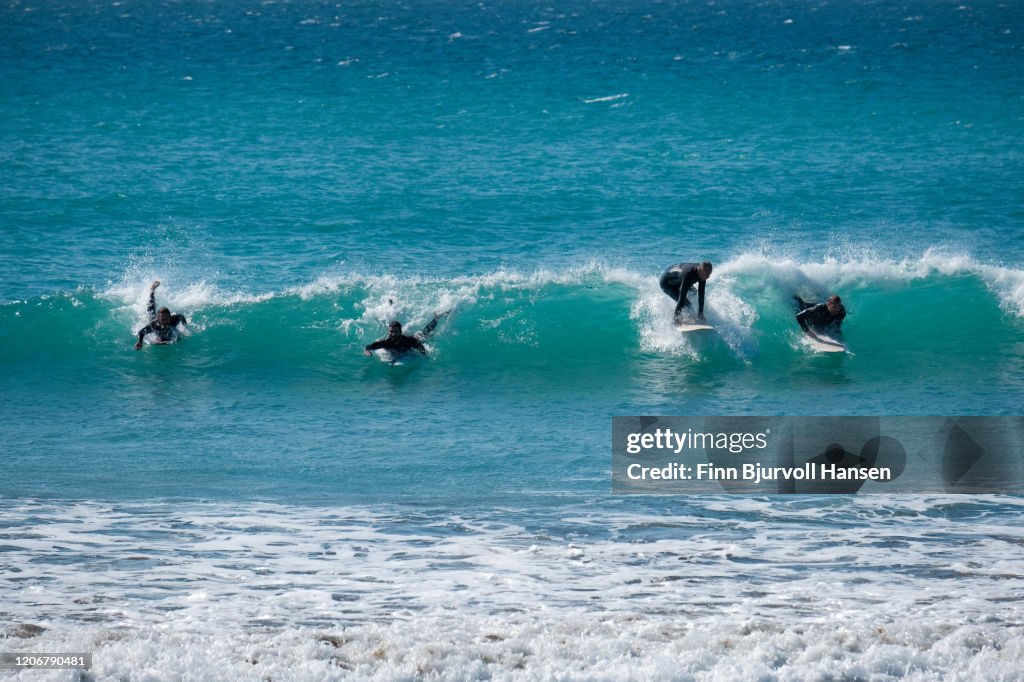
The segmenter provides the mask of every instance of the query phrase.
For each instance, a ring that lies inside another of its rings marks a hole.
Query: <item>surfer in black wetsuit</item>
[[[661,277],[659,283],[662,290],[677,302],[674,314],[674,321],[679,322],[682,308],[689,307],[688,294],[694,284],[698,284],[698,321],[704,321],[705,284],[712,272],[712,263],[707,260],[699,264],[683,262],[672,266],[665,271]]]
[[[811,337],[819,340],[817,334],[827,333],[838,338],[841,334],[841,325],[846,315],[845,307],[838,295],[832,295],[823,303],[818,304],[808,303],[798,296],[793,297],[799,308],[796,319],[803,331]]]
[[[178,314],[171,314],[168,308],[162,307],[157,311],[155,300],[155,290],[160,285],[160,281],[154,281],[151,286],[149,301],[147,307],[147,313],[151,322],[137,332],[138,341],[135,345],[136,350],[141,349],[144,337],[148,334],[153,333],[158,337],[160,343],[169,343],[175,341],[177,337],[177,328],[179,324],[188,325],[185,316]]]
[[[373,351],[381,349],[400,354],[415,350],[426,356],[426,349],[421,340],[430,336],[434,331],[440,319],[449,314],[450,310],[436,314],[433,318],[421,331],[411,336],[402,334],[402,325],[397,321],[390,322],[388,336],[369,344],[364,347],[364,354],[370,356]]]

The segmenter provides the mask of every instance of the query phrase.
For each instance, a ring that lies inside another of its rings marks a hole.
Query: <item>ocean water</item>
[[[93,651],[95,668],[81,679],[467,679],[1017,679],[1023,651],[1024,528],[1021,497],[615,497],[609,492],[612,415],[1020,415],[1024,362],[1024,8],[1013,2],[878,1],[358,2],[9,0],[0,7],[0,651]],[[716,263],[706,299],[713,335],[679,336],[657,277],[669,264],[706,258]],[[845,299],[847,354],[818,355],[802,344],[790,296],[820,299],[833,292]],[[396,318],[414,330],[447,309],[426,357],[391,366],[360,352]],[[180,344],[132,349],[154,278],[159,301],[191,322]],[[31,679],[68,679],[70,672],[34,673]]]

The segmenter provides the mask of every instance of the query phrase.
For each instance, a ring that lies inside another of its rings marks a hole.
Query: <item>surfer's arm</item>
[[[814,308],[807,308],[796,314],[796,319],[804,332],[806,334],[812,338],[818,340],[818,336],[811,328],[808,322]]]
[[[675,318],[679,318],[683,308],[689,305],[688,297],[689,289],[685,281],[681,287],[678,300],[675,308],[674,315]]]
[[[796,319],[801,328],[806,332],[810,334],[810,329],[806,320],[807,314],[810,308],[805,309],[796,314]]]
[[[134,349],[138,350],[141,349],[143,342],[145,336],[153,331],[152,325],[147,325],[141,329],[137,333],[137,342]]]
[[[369,344],[364,347],[364,354],[370,356],[371,352],[386,347],[386,341],[383,339],[376,341]]]
[[[678,318],[682,309],[688,304],[685,291],[680,293],[680,295],[674,313],[674,317]]]
[[[696,266],[692,264],[681,264],[687,267],[686,273],[682,278],[679,290],[679,296],[675,312],[675,317],[678,318],[683,308],[689,306],[688,295],[694,284],[699,281],[696,271]],[[703,290],[701,290],[701,307],[703,299],[702,294]]]
[[[674,316],[678,318],[680,313],[686,306],[686,294],[679,297],[679,303],[676,303],[676,311]]]
[[[698,319],[702,321],[704,317],[703,314],[705,298],[705,293],[706,281],[701,280],[703,281],[699,281],[698,288]]]
[[[149,298],[147,306],[147,313],[150,320],[155,320],[157,313],[156,313],[155,290],[159,286],[160,282],[157,280],[152,283],[151,285]]]
[[[798,322],[805,334],[816,340],[821,341],[818,335],[813,331],[808,322],[814,309],[815,308],[808,308],[803,310],[796,315],[797,322]]]
[[[426,348],[424,345],[419,339],[413,339],[412,347],[417,350],[424,355],[428,354]]]

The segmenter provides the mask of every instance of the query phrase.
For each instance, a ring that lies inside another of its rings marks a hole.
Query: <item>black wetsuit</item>
[[[798,297],[794,297],[799,307],[796,318],[801,327],[805,331],[823,332],[828,331],[837,334],[841,332],[840,326],[845,317],[845,309],[838,315],[833,315],[828,309],[827,304],[823,303],[817,304],[808,303]]]
[[[147,310],[150,321],[148,325],[142,328],[137,334],[140,344],[145,336],[151,333],[155,334],[161,343],[167,343],[176,340],[177,336],[177,331],[176,329],[179,324],[188,324],[185,316],[178,314],[171,315],[169,324],[165,325],[158,322],[155,300],[155,293],[151,292]]]
[[[690,305],[687,295],[694,284],[698,284],[698,315],[703,316],[706,281],[701,281],[697,271],[699,264],[693,263],[680,263],[669,268],[661,277],[659,283],[662,290],[677,302],[677,314],[682,308]]]
[[[413,336],[398,334],[383,338],[365,346],[365,350],[372,351],[382,349],[397,353],[404,353],[412,350],[416,350],[425,355],[427,350],[420,340]]]
[[[420,339],[429,337],[433,332],[440,319],[449,313],[445,312],[436,315],[422,330],[413,336],[400,334],[390,335],[365,346],[365,351],[386,350],[395,353],[406,353],[415,349],[426,356],[426,349]]]

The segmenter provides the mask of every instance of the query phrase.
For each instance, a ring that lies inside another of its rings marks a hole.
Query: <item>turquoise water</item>
[[[390,678],[426,664],[448,677],[557,674],[577,652],[543,650],[535,628],[554,627],[595,657],[579,675],[671,674],[673,660],[715,678],[793,673],[939,677],[982,667],[1009,676],[1022,639],[1009,597],[1024,579],[1002,559],[1020,554],[1018,498],[962,498],[868,502],[613,498],[610,494],[610,417],[634,414],[1019,415],[1024,378],[1024,11],[1011,2],[527,2],[24,2],[0,6],[0,517],[0,579],[20,591],[0,607],[4,620],[46,622],[52,646],[103,640],[104,628],[128,627],[136,640],[161,637],[164,612],[182,608],[162,671],[181,675],[173,654],[197,648],[222,663],[225,680],[249,670],[219,646],[245,635],[255,646],[298,658],[260,672],[316,676],[322,657],[303,629],[351,622],[331,609],[343,602],[368,623],[347,661],[358,676]],[[503,590],[550,599],[552,612],[525,607],[498,652],[429,654],[384,665],[373,653],[381,641],[402,647],[428,630],[461,642],[464,633],[505,622]],[[671,263],[706,259],[715,262],[706,311],[716,333],[684,338],[670,328],[671,304],[656,279]],[[689,644],[639,645],[713,590],[738,590],[734,563],[763,563],[762,591],[708,614],[708,638]],[[801,343],[789,299],[836,292],[846,301],[848,354],[818,355]],[[396,318],[413,330],[449,308],[425,358],[392,367],[360,352]],[[189,317],[189,333],[175,346],[131,349],[154,278],[159,303]],[[799,653],[820,612],[834,615],[868,654],[829,644],[831,659],[809,662]],[[607,616],[639,623],[618,641],[587,628],[596,607],[576,581],[607,596]],[[151,594],[123,551],[135,552],[166,572],[167,595]],[[816,584],[819,550],[832,580],[856,583],[849,601],[830,602]],[[146,648],[128,644],[106,673],[132,675],[146,668]],[[369,596],[340,584],[381,574],[396,587]],[[88,605],[56,610],[34,591],[47,585]],[[599,666],[622,647],[639,650],[645,668]],[[937,602],[913,596],[954,574],[965,581]],[[751,647],[749,668],[732,669],[722,637]],[[271,582],[235,592],[224,587],[224,569]],[[977,649],[959,623],[965,613],[995,647]],[[313,559],[329,551],[346,556],[347,578]],[[416,615],[391,621],[392,599],[417,601]],[[895,624],[909,612],[935,628],[913,633]],[[671,569],[681,559],[702,565],[689,584]],[[261,619],[268,589],[282,590],[270,622]],[[316,575],[291,593],[274,576]],[[462,590],[453,624],[444,620],[448,594]],[[335,539],[324,536],[318,518],[340,519]],[[904,570],[886,573],[908,546],[914,551]],[[202,639],[208,621],[231,635]],[[875,643],[878,623],[901,635]],[[92,584],[67,562],[92,566]],[[868,570],[892,579],[858,582]],[[671,609],[651,602],[669,590]]]
[[[709,285],[709,316],[718,333],[682,338],[670,325],[672,302],[658,290],[655,278],[600,267],[528,276],[504,272],[454,279],[342,276],[263,296],[219,294],[211,285],[167,286],[174,309],[188,315],[192,332],[175,345],[133,351],[131,331],[143,323],[144,285],[99,293],[83,290],[9,303],[2,310],[8,453],[6,491],[19,496],[249,498],[346,502],[433,498],[488,503],[534,491],[606,493],[610,416],[622,414],[1014,414],[1024,385],[1020,319],[992,289],[1001,272],[973,264],[952,274],[937,273],[928,265],[788,265],[757,257],[723,263]],[[786,295],[796,270],[809,272],[806,282],[843,281],[850,310],[845,338],[852,353],[822,357],[801,344]],[[430,355],[395,366],[362,356],[361,347],[385,331],[387,319],[400,318],[415,330],[433,310],[453,309],[430,342]],[[955,321],[932,310],[951,304],[964,308]]]

